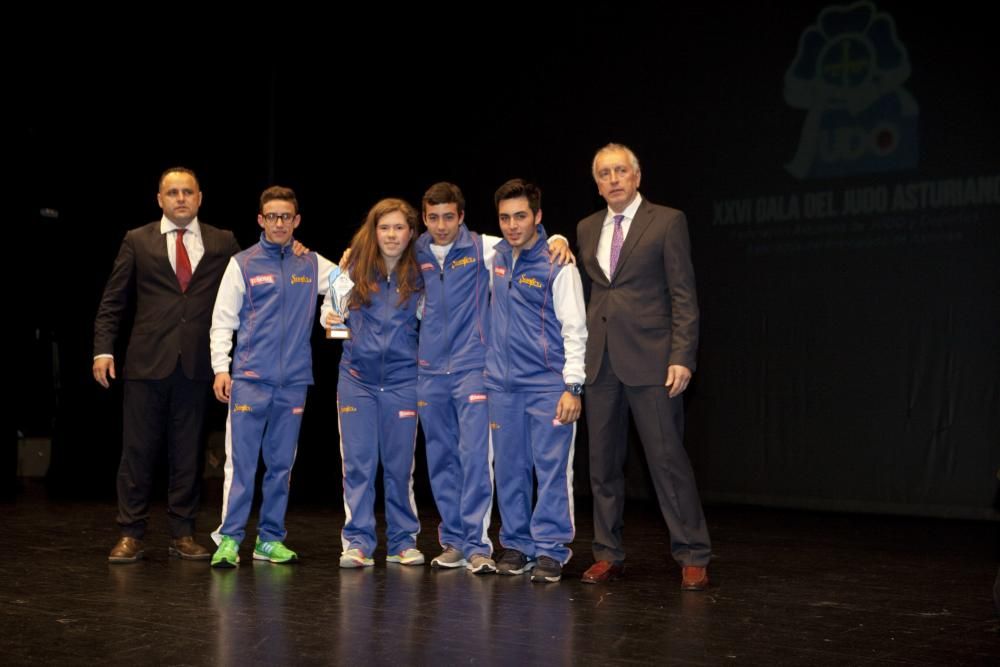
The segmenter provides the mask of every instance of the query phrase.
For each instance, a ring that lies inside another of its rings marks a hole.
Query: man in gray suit
[[[704,590],[708,584],[707,566],[711,553],[710,541],[691,465],[683,446],[683,393],[691,379],[696,362],[699,315],[686,219],[683,212],[644,200],[637,191],[642,177],[638,160],[630,148],[611,143],[597,151],[591,168],[599,191],[609,207],[578,222],[579,257],[592,285],[587,315],[588,337],[586,352],[586,413],[590,447],[591,482],[594,499],[595,537],[593,547],[596,563],[583,574],[584,583],[602,583],[624,575],[622,536],[625,483],[623,470],[628,440],[628,413],[632,413],[643,445],[660,507],[670,532],[672,557],[682,566],[682,590]]]
[[[162,173],[157,200],[163,212],[161,220],[127,231],[104,291],[95,322],[93,377],[105,389],[116,376],[114,347],[130,302],[134,302],[135,314],[124,366],[123,450],[118,475],[118,520],[122,535],[107,558],[113,563],[132,563],[143,557],[143,538],[148,518],[154,468],[165,441],[169,472],[167,507],[172,538],[169,554],[185,559],[200,560],[209,558],[209,551],[192,539],[200,492],[201,433],[206,400],[214,375],[210,364],[209,331],[213,306],[221,278],[231,256],[241,250],[232,233],[200,222],[197,217],[203,194],[193,171],[179,166]]]

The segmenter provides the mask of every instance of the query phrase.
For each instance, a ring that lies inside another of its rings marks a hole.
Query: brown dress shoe
[[[194,541],[193,536],[186,536],[172,540],[169,550],[169,555],[188,560],[204,560],[209,559],[211,555],[209,551]]]
[[[695,566],[684,566],[682,569],[682,578],[681,589],[687,591],[703,591],[709,586],[709,579],[707,573],[707,567]]]
[[[133,563],[142,558],[144,554],[142,541],[138,539],[126,536],[122,536],[113,548],[109,554],[108,561],[112,563]]]
[[[624,575],[625,567],[624,563],[616,563],[611,561],[601,560],[593,564],[583,575],[581,579],[583,583],[594,584],[612,581],[622,577]]]

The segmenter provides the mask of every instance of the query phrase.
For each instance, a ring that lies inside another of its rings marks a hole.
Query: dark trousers
[[[710,540],[692,467],[683,445],[683,405],[681,396],[670,399],[665,386],[626,386],[614,375],[606,349],[600,370],[585,392],[595,536],[593,548],[596,560],[623,561],[625,557],[622,541],[623,515],[625,492],[624,464],[628,446],[628,415],[630,410],[637,425],[661,511],[669,529],[672,557],[682,565],[707,566],[711,553]]]
[[[123,447],[117,481],[118,501],[118,521],[123,535],[142,539],[148,521],[155,467],[165,442],[167,451],[168,473],[167,509],[170,533],[173,538],[192,535],[200,498],[202,459],[202,427],[210,382],[185,378],[179,364],[170,376],[161,380],[126,380],[124,384]]]

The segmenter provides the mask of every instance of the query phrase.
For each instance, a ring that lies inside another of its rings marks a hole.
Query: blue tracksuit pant
[[[382,463],[387,527],[388,553],[394,554],[415,546],[420,527],[413,491],[414,454],[417,425],[416,384],[396,388],[378,387],[361,383],[342,371],[338,383],[338,409],[343,467],[344,500],[346,519],[342,534],[343,552],[356,547],[368,558],[374,552],[377,542],[375,527],[375,482],[378,465]]]
[[[439,375],[420,375],[418,379],[419,413],[425,437],[427,461],[432,490],[441,520],[439,527],[439,541],[442,547],[449,545],[462,551],[466,558],[479,554],[491,557],[494,547],[488,536],[493,500],[493,451],[489,436],[489,409],[482,369]]]
[[[257,531],[261,541],[283,541],[286,536],[284,521],[287,507],[291,472],[295,457],[308,385],[284,387],[235,379],[232,385],[227,423],[225,477],[221,525],[211,535],[217,544],[226,535],[242,543],[253,499],[258,457],[262,454],[266,469],[262,484],[262,501]]]
[[[575,531],[573,493],[573,461],[576,424],[563,425],[555,421],[556,407],[563,391],[536,391],[520,392],[489,391],[489,401],[493,445],[495,450],[495,476],[501,519],[500,542],[504,547],[519,550],[530,558],[548,556],[563,564],[569,561],[572,552],[566,545],[573,541]],[[537,479],[537,501],[533,510],[531,501]]]

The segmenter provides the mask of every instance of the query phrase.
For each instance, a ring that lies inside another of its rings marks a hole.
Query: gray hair
[[[635,172],[640,172],[640,165],[637,157],[632,150],[623,144],[613,143],[609,143],[598,150],[595,154],[592,163],[592,175],[597,182],[596,166],[598,158],[605,153],[616,151],[623,151],[627,156]]]

